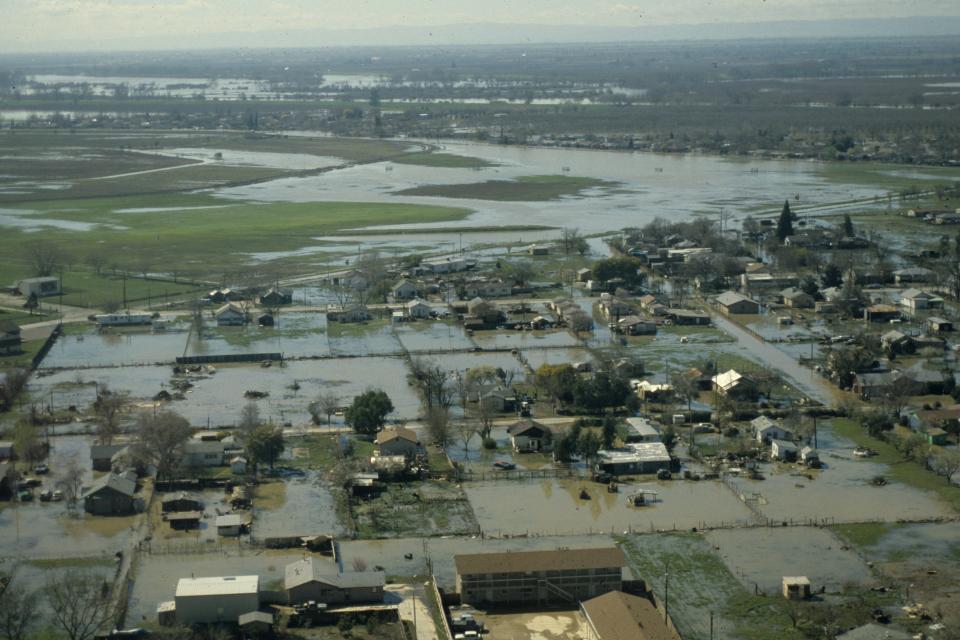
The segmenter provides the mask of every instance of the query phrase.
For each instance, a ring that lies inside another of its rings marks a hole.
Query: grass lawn
[[[320,435],[311,434],[300,438],[286,438],[286,447],[291,450],[296,449],[294,457],[282,464],[292,467],[325,471],[334,467],[338,460],[338,450],[340,434]],[[373,453],[375,447],[373,443],[351,437],[352,447],[351,458],[359,460],[369,460]]]
[[[391,159],[394,163],[443,168],[486,168],[500,165],[483,159],[446,153],[414,152]]]
[[[883,536],[896,528],[903,526],[895,523],[869,523],[847,524],[834,526],[833,528],[839,535],[852,544],[858,547],[865,547],[872,546],[878,543]]]
[[[31,313],[27,311],[16,310],[9,308],[4,308],[0,310],[0,321],[12,321],[18,325],[30,324],[49,320],[56,319],[56,314],[49,314]]]
[[[956,512],[960,512],[960,487],[948,484],[944,478],[912,461],[904,460],[895,447],[885,441],[872,437],[856,422],[847,418],[838,418],[831,421],[832,428],[840,435],[851,440],[856,444],[876,451],[878,455],[870,460],[889,465],[890,471],[890,478],[918,489],[933,492]]]
[[[594,178],[557,175],[523,176],[513,180],[491,180],[480,183],[445,185],[425,185],[395,192],[396,195],[426,196],[503,201],[542,201],[558,199],[564,196],[576,196],[586,189],[611,186],[616,183]]]
[[[877,163],[849,162],[830,162],[816,164],[816,172],[823,178],[831,182],[846,184],[857,184],[882,187],[890,191],[895,191],[912,186],[923,188],[929,188],[937,184],[951,184],[957,180],[957,169],[929,166],[905,168],[901,166]],[[912,208],[912,203],[905,206],[895,198],[893,207]]]
[[[89,230],[81,231],[52,227],[44,229],[43,239],[62,249],[71,265],[84,264],[92,254],[106,256],[108,271],[114,264],[127,271],[189,274],[196,279],[216,279],[251,262],[248,253],[292,251],[313,244],[312,239],[350,228],[375,225],[442,222],[461,219],[470,213],[468,209],[407,204],[321,202],[317,203],[250,203],[218,199],[206,194],[165,194],[161,195],[33,203],[28,207],[37,213],[29,217],[33,220],[65,220],[93,225]],[[38,235],[7,227],[0,232],[0,254],[5,256],[0,272],[0,280],[9,281],[32,274],[27,247]],[[133,294],[145,296],[148,285],[162,295],[162,283],[150,283]],[[133,212],[129,209],[174,208],[163,212]],[[67,290],[79,284],[65,277],[64,285]]]

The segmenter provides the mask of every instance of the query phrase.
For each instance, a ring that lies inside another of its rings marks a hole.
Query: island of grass
[[[541,175],[537,176],[522,176],[512,180],[490,180],[480,183],[444,185],[425,185],[394,192],[395,195],[440,197],[502,201],[544,201],[558,199],[562,197],[579,195],[586,189],[612,186],[617,183],[595,178],[557,175]]]
[[[392,162],[400,164],[417,165],[422,166],[444,168],[488,168],[498,166],[498,164],[484,159],[445,153],[427,152],[415,152],[393,158]]]

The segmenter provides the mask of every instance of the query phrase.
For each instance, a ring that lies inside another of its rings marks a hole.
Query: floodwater
[[[465,169],[396,165],[387,173],[381,163],[352,167],[319,176],[280,179],[260,184],[218,189],[217,194],[231,198],[304,202],[319,201],[402,202],[468,207],[475,212],[462,221],[379,227],[414,231],[419,227],[503,226],[517,223],[577,227],[584,233],[598,233],[630,226],[641,226],[656,216],[682,220],[697,212],[716,212],[722,207],[742,214],[781,202],[784,193],[800,194],[801,204],[827,203],[880,194],[879,188],[829,182],[819,174],[825,165],[807,161],[731,160],[705,156],[510,147],[474,143],[446,142],[443,151],[482,158],[499,165],[480,169]],[[395,191],[428,184],[456,184],[510,179],[527,175],[555,175],[566,173],[617,182],[614,188],[593,189],[582,197],[567,197],[547,202],[495,202],[480,200],[394,195]],[[584,206],[589,207],[589,215],[584,215]]]
[[[65,220],[36,215],[41,212],[23,209],[0,208],[0,226],[15,227],[30,232],[38,231],[44,228],[53,228],[74,231],[88,231],[101,227],[123,230],[128,228],[118,225]],[[30,182],[16,183],[31,189],[38,187],[38,183]],[[21,193],[4,187],[0,191],[10,194]],[[41,188],[48,189],[53,189],[54,185],[46,184]],[[69,184],[65,183],[56,188],[68,188]]]
[[[809,472],[784,465],[778,473],[766,473],[766,479],[761,481],[737,479],[732,482],[743,494],[750,495],[758,493],[764,498],[759,507],[764,515],[774,520],[799,522],[822,520],[841,522],[935,518],[950,515],[946,508],[932,495],[894,481],[882,487],[874,487],[869,481],[876,476],[890,477],[887,465],[853,457],[854,442],[835,436],[829,427],[822,424],[818,430],[818,447],[825,469]],[[810,473],[815,479],[811,480],[800,473]]]
[[[579,348],[564,349],[526,350],[522,352],[528,364],[534,371],[543,364],[562,364],[580,362],[589,362],[593,359],[587,349]]]
[[[445,370],[464,372],[472,368],[483,366],[487,366],[495,369],[500,368],[506,371],[515,371],[522,374],[523,366],[512,354],[504,352],[484,353],[471,353],[456,353],[434,354],[430,356],[429,360],[435,363]]]
[[[254,516],[253,535],[260,539],[271,537],[322,535],[343,536],[347,530],[337,517],[334,498],[329,488],[319,480],[315,473],[307,476],[259,486],[254,498]],[[272,491],[270,500],[258,500],[261,491],[269,487]]]
[[[190,159],[228,166],[257,166],[300,171],[336,166],[342,164],[343,160],[333,157],[308,154],[265,152],[243,151],[228,150],[220,152],[212,149],[198,148],[175,148],[156,153],[167,156]],[[215,157],[219,153],[221,157]]]
[[[330,355],[331,351],[327,340],[327,319],[324,313],[286,313],[281,310],[274,318],[276,324],[272,327],[262,327],[252,324],[240,327],[216,327],[215,323],[209,322],[204,328],[202,340],[198,338],[196,333],[192,334],[187,351],[187,355],[219,354],[270,353],[281,353],[288,357],[309,357]]]
[[[91,325],[85,333],[65,335],[58,338],[43,361],[43,366],[52,368],[97,367],[162,363],[173,363],[177,356],[182,356],[187,337],[186,331],[170,331],[162,333],[151,333],[149,328],[125,329],[110,329],[102,331]]]
[[[472,349],[474,343],[467,337],[462,326],[447,322],[418,321],[398,324],[395,328],[396,334],[405,349],[412,352],[464,350]]]
[[[717,551],[729,569],[749,591],[753,591],[755,585],[762,591],[770,595],[778,595],[783,576],[801,575],[808,577],[814,590],[824,587],[830,592],[840,591],[847,582],[871,586],[875,581],[870,569],[862,559],[852,551],[843,549],[844,544],[827,529],[810,527],[775,527],[738,530],[716,530],[707,532],[706,539]]]
[[[485,331],[475,332],[474,339],[477,345],[485,349],[504,349],[535,350],[543,348],[568,347],[577,347],[580,343],[568,330],[560,329],[545,331]]]
[[[603,532],[622,533],[631,529],[637,531],[684,529],[714,525],[752,522],[751,512],[720,482],[667,481],[663,482],[651,481],[620,485],[620,493],[609,493],[604,485],[586,481],[545,479],[537,481],[507,481],[471,483],[465,487],[482,531],[488,536],[514,535],[570,535]],[[627,506],[627,495],[641,489],[657,491],[659,499],[654,505],[638,508]],[[579,499],[580,488],[586,488],[591,496],[590,500]]]

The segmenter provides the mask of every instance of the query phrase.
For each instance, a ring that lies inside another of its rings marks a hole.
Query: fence
[[[31,368],[36,369],[52,347],[57,338],[62,334],[62,323],[58,323],[39,350],[34,356],[31,361]]]
[[[591,476],[590,472],[585,470],[560,468],[547,468],[534,470],[518,470],[484,471],[460,470],[460,481],[514,480],[523,480],[552,478],[589,480]]]
[[[176,363],[182,365],[220,363],[254,362],[275,361],[283,361],[283,353],[252,353],[250,354],[224,354],[218,355],[214,354],[194,356],[180,356],[176,358]]]

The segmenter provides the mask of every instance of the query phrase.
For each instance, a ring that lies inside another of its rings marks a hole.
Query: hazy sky
[[[88,41],[92,48],[101,48],[110,40],[137,38],[152,40],[169,36],[181,39],[185,36],[205,37],[223,32],[270,32],[310,29],[355,29],[397,27],[422,27],[479,22],[490,23],[628,27],[679,24],[831,19],[836,18],[927,16],[960,16],[960,0],[501,0],[0,0],[0,47],[6,51],[36,50],[45,43]]]

